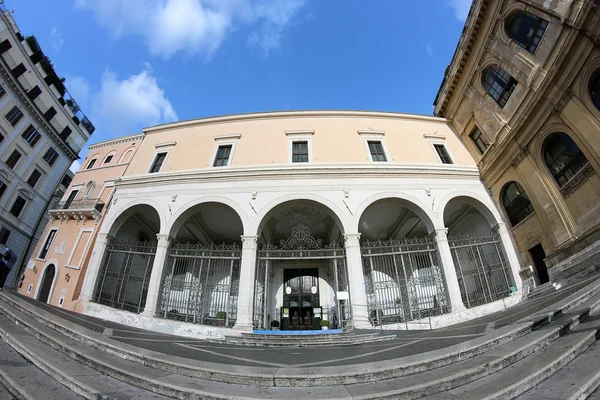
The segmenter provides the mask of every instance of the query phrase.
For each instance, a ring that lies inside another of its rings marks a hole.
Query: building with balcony
[[[323,322],[333,328],[378,326],[388,329],[436,328],[497,310],[518,302],[521,296],[511,296],[521,288],[518,260],[501,217],[480,180],[477,166],[445,118],[390,113],[337,111],[303,111],[233,115],[180,122],[148,128],[124,175],[116,181],[112,199],[101,197],[108,207],[80,196],[87,191],[86,168],[95,168],[103,159],[101,155],[88,157],[72,186],[82,185],[76,195],[66,194],[63,209],[52,211],[57,238],[38,250],[71,254],[83,269],[76,271],[68,261],[59,261],[56,255],[43,253],[46,261],[31,260],[38,272],[28,269],[23,287],[33,292],[47,265],[52,264],[61,284],[86,268],[77,246],[64,246],[58,237],[67,225],[80,232],[95,226],[96,214],[102,219],[77,303],[72,305],[79,312],[142,327],[202,337],[231,334],[237,330],[266,329],[275,324],[286,330],[318,329]],[[49,303],[67,305],[60,290],[53,289]],[[67,289],[71,301],[79,290]]]
[[[521,272],[524,277],[534,276],[538,282],[561,281],[596,272],[600,262],[600,51],[598,47],[600,9],[592,1],[492,0],[478,0],[473,2],[466,24],[452,61],[447,70],[435,102],[435,115],[448,118],[477,162],[482,178],[491,191],[494,201],[510,228],[524,266]]]
[[[62,79],[58,78],[49,60],[43,53],[34,37],[24,38],[10,13],[0,3],[0,251],[8,247],[16,252],[18,259],[7,280],[7,286],[14,284],[26,255],[34,245],[36,228],[42,220],[44,213],[60,193],[57,193],[70,166],[94,130],[93,126],[77,107],[74,99],[69,96]]]
[[[87,268],[87,264],[93,248],[100,223],[108,208],[114,189],[114,182],[123,175],[143,138],[143,135],[134,135],[89,145],[89,153],[62,196],[48,212],[49,220],[28,262],[23,274],[19,277],[18,292],[56,306],[74,309]]]

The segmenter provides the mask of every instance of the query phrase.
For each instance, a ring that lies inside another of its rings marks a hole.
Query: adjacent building
[[[58,77],[50,61],[44,54],[33,36],[23,37],[11,15],[4,5],[0,3],[0,252],[7,247],[17,253],[18,259],[7,280],[7,287],[19,276],[21,264],[34,244],[36,230],[49,206],[60,196],[61,184],[69,184],[64,180],[71,163],[77,159],[79,152],[94,130],[93,126],[80,110],[75,101],[67,92],[63,80]]]
[[[529,264],[538,282],[559,281],[584,273],[592,273],[600,260],[600,131],[600,53],[597,42],[600,31],[600,9],[591,1],[557,1],[475,0],[473,4],[453,59],[448,68],[435,102],[435,115],[448,118],[477,162],[482,177],[510,228],[523,263],[523,276],[531,275]]]
[[[24,271],[19,279],[18,292],[56,306],[74,310],[80,293],[87,266],[101,221],[109,207],[114,188],[115,181],[123,175],[144,136],[133,135],[95,144],[89,146],[89,153],[57,204],[49,210],[49,220],[35,247]]]

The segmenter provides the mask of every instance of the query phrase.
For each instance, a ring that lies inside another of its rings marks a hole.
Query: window
[[[230,153],[231,153],[232,145],[221,145],[223,146],[219,146],[217,152],[213,165],[215,167],[223,166],[227,166],[229,161]]]
[[[67,126],[66,125],[59,135],[59,137],[64,141],[66,141],[72,132],[71,128]]]
[[[475,127],[471,133],[470,132],[469,136],[477,148],[480,153],[480,154],[484,154],[488,147],[489,147],[489,143],[487,137],[478,129],[480,128]]]
[[[591,97],[594,105],[599,111],[600,109],[600,72],[596,72],[593,77],[590,83],[590,89],[589,87],[590,95]]]
[[[95,186],[94,182],[90,181],[87,185],[84,194],[84,198],[88,198],[92,193],[95,188]]]
[[[95,157],[94,159],[91,160],[88,164],[86,168],[86,170],[88,170],[92,168],[93,168],[94,165],[96,161]]]
[[[5,116],[6,120],[13,126],[15,126],[23,116],[22,112],[20,110],[17,106],[14,106]]]
[[[4,227],[3,226],[0,230],[0,244],[5,245],[7,244],[9,237],[10,237],[11,231]]]
[[[27,94],[27,95],[31,100],[35,100],[41,93],[42,92],[40,88],[36,84]]]
[[[36,185],[39,181],[42,175],[42,174],[38,169],[34,169],[27,181],[27,182],[31,187],[35,188]]]
[[[72,190],[64,204],[62,208],[64,209],[68,209],[69,208],[76,197],[78,193],[78,190]]]
[[[383,146],[382,142],[380,141],[368,141],[368,145],[369,149],[372,159],[372,161],[383,161],[383,162],[387,161],[387,160]]]
[[[41,250],[39,255],[38,258],[43,259],[45,259],[49,251],[53,241],[57,232],[57,230],[51,230],[48,235],[42,249]]]
[[[56,109],[54,107],[50,107],[44,114],[44,118],[48,121],[50,121],[57,113]]]
[[[0,182],[0,198],[1,198],[7,187],[6,183],[5,183],[1,181]]]
[[[13,204],[10,210],[10,213],[14,215],[14,216],[18,218],[26,204],[26,200],[20,196],[19,195]]]
[[[534,208],[524,190],[520,184],[514,181],[507,184],[502,191],[501,197],[501,201],[512,226],[516,225],[522,221],[528,216],[534,212]]]
[[[50,166],[52,166],[56,160],[58,156],[58,154],[53,148],[49,148],[43,157],[43,160]]]
[[[507,29],[508,35],[513,41],[531,53],[534,54],[548,25],[548,21],[534,14],[528,12],[520,11],[512,16],[508,21]]]
[[[3,87],[0,85],[0,97],[1,97],[6,93]]]
[[[557,183],[561,188],[587,164],[588,160],[575,143],[566,133],[555,133],[549,138],[544,146],[544,158],[545,162]]]
[[[513,92],[518,82],[506,71],[497,65],[494,65],[485,71],[483,84],[486,91],[497,103],[501,107],[503,108]]]
[[[292,143],[292,162],[296,163],[299,162],[309,162],[308,149],[308,141],[297,141]]]
[[[4,139],[4,134],[3,136],[2,132],[0,132],[0,141],[1,143]]]
[[[21,63],[14,68],[13,68],[11,72],[15,78],[18,78],[27,71],[27,70],[23,63]]]
[[[24,132],[23,131],[22,138],[32,147],[34,147],[36,143],[37,143],[41,136],[35,128],[31,125],[29,125]]]
[[[441,162],[445,164],[453,164],[452,158],[450,156],[444,144],[433,144],[434,147],[438,155]]]
[[[72,181],[73,178],[67,173],[63,178],[61,182],[61,185],[65,187],[65,188],[69,186]]]
[[[112,160],[114,155],[112,154],[110,155],[108,155],[105,159],[103,163],[104,164],[109,164]]]
[[[21,159],[22,155],[19,151],[15,149],[6,161],[6,164],[12,169],[14,169],[19,161]]]
[[[2,54],[12,48],[12,45],[8,39],[6,39],[0,43],[0,54]]]
[[[166,152],[162,153],[159,153],[156,155],[151,167],[149,173],[154,173],[159,172],[162,166],[167,154]]]

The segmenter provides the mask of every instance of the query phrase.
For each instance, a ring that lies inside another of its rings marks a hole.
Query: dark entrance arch
[[[40,291],[38,295],[38,300],[47,303],[50,297],[50,293],[54,279],[55,275],[55,268],[54,264],[50,264],[46,269],[44,273],[44,277],[43,277],[41,286]]]

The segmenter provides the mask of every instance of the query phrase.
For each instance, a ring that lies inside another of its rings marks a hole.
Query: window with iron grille
[[[581,170],[584,166],[588,164],[588,160],[573,140],[566,133],[556,133],[548,139],[544,147],[544,158],[546,164],[559,186],[562,187]]]
[[[368,141],[369,150],[371,154],[372,160],[373,161],[387,161],[387,160],[383,146],[381,141]]]
[[[156,155],[151,167],[149,173],[154,173],[159,172],[161,168],[166,157],[167,153],[163,153],[159,153]]]
[[[22,138],[32,147],[34,147],[36,143],[37,143],[41,136],[37,130],[31,125],[29,125],[24,132],[23,131]]]
[[[0,198],[1,198],[7,187],[6,183],[5,183],[1,181],[0,182]]]
[[[49,148],[43,157],[43,160],[50,166],[52,166],[58,157],[58,153],[53,148]]]
[[[534,208],[524,190],[520,184],[514,181],[506,184],[502,192],[502,204],[512,226],[516,225],[522,221],[527,217],[534,212]]]
[[[488,147],[489,147],[489,143],[486,136],[481,132],[479,128],[475,127],[471,133],[470,132],[469,136],[474,143],[478,150],[479,150],[480,154],[484,154]]]
[[[434,147],[439,157],[441,162],[445,164],[453,164],[453,161],[444,144],[434,144]]]
[[[38,258],[43,259],[45,259],[49,251],[53,241],[57,232],[57,230],[52,229],[49,233],[43,246],[38,257]]]
[[[6,120],[13,126],[15,126],[23,116],[23,114],[17,106],[14,106],[5,116]]]
[[[232,145],[222,145],[224,146],[219,146],[217,152],[214,162],[213,166],[216,167],[223,166],[227,166],[229,161],[230,153],[231,153]]]
[[[10,237],[11,231],[4,227],[3,226],[0,230],[0,244],[5,245],[7,244],[9,237]]]
[[[486,70],[483,83],[486,91],[497,103],[501,107],[503,108],[509,99],[516,87],[518,82],[506,71],[497,65],[494,65]]]
[[[6,164],[12,169],[14,169],[18,163],[22,156],[22,155],[18,150],[14,150],[7,160],[6,159]]]
[[[25,199],[20,196],[18,196],[16,200],[14,202],[10,210],[10,213],[14,215],[14,216],[18,218],[26,204],[27,203]]]
[[[534,54],[541,40],[548,25],[548,21],[534,14],[523,11],[519,11],[512,16],[508,21],[507,31],[510,38],[516,43],[532,54]]]
[[[34,169],[34,170],[29,177],[27,181],[27,182],[33,189],[36,186],[42,176],[42,174],[38,169]]]
[[[309,162],[308,145],[308,141],[295,141],[292,145],[292,162],[296,163],[301,162]]]

